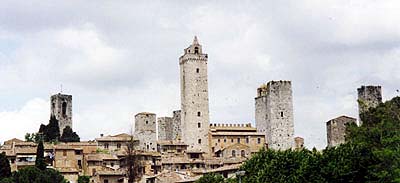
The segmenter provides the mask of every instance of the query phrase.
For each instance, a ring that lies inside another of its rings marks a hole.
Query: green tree
[[[10,177],[11,175],[11,170],[10,166],[9,161],[6,156],[5,153],[0,153],[0,180],[4,178]]]
[[[219,174],[206,174],[204,175],[199,179],[194,183],[224,183],[224,178]]]
[[[77,132],[73,132],[72,128],[70,126],[66,126],[63,131],[62,135],[60,139],[61,142],[78,142],[80,141],[80,137],[75,133]]]
[[[37,147],[37,151],[36,156],[35,165],[38,169],[43,170],[45,170],[47,166],[46,162],[45,161],[44,154],[44,150],[43,141],[40,141]]]
[[[90,181],[90,177],[88,176],[79,176],[78,179],[78,183],[89,183]]]
[[[27,167],[15,172],[13,176],[15,183],[65,183],[67,182],[61,174],[57,171],[53,169],[51,169],[41,170],[34,166],[30,166],[32,167]]]

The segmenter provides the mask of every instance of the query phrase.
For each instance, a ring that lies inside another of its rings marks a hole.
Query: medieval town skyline
[[[0,68],[0,100],[0,123],[5,125],[0,134],[0,142],[16,137],[22,139],[25,133],[36,132],[40,123],[47,123],[50,112],[50,95],[60,92],[60,85],[64,86],[63,93],[74,95],[74,129],[84,140],[91,140],[103,134],[127,133],[134,120],[134,114],[145,111],[154,112],[161,116],[169,116],[170,112],[180,108],[179,75],[179,57],[196,34],[209,56],[209,81],[210,123],[254,123],[254,99],[257,87],[270,80],[292,80],[293,89],[294,121],[295,135],[304,137],[307,148],[326,146],[326,121],[341,115],[358,117],[356,88],[362,85],[382,85],[384,101],[399,94],[396,85],[399,53],[398,49],[399,27],[383,20],[382,11],[395,13],[390,7],[390,3],[380,3],[361,8],[358,3],[339,4],[331,3],[333,7],[343,7],[341,13],[317,3],[296,4],[296,10],[290,11],[290,7],[275,6],[276,11],[263,11],[267,4],[234,3],[230,4],[205,2],[194,7],[192,11],[187,12],[188,4],[168,4],[158,3],[146,4],[147,8],[161,15],[156,17],[141,9],[141,4],[126,6],[139,10],[135,12],[120,5],[111,3],[119,8],[118,12],[108,6],[102,6],[83,15],[67,17],[62,15],[84,10],[86,6],[76,5],[51,8],[38,2],[37,6],[29,12],[21,12],[27,5],[12,3],[0,8],[1,12],[6,12],[8,16],[0,16]],[[398,17],[385,15],[385,19],[396,21]],[[172,13],[163,10],[164,5],[176,12]],[[351,26],[352,20],[357,18],[357,25]],[[285,19],[284,24],[273,17]],[[307,8],[312,8],[316,12],[309,12]],[[378,25],[384,29],[373,29]],[[365,30],[369,34],[361,34]]]

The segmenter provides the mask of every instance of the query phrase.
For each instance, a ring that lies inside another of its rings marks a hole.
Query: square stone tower
[[[63,129],[67,126],[73,127],[72,124],[72,95],[68,95],[59,93],[58,94],[52,95],[51,98],[51,115],[55,117],[58,121],[59,125],[60,135],[62,135],[63,131]]]
[[[157,119],[158,131],[158,140],[163,140],[161,141],[169,140],[173,140],[173,121],[172,117],[160,117]]]
[[[188,146],[188,152],[200,152],[209,153],[209,140],[208,136],[209,130],[209,109],[208,86],[207,64],[208,56],[202,52],[202,47],[199,43],[196,36],[191,44],[188,48],[184,49],[184,54],[179,58],[180,70],[181,94],[181,115],[182,139]]]
[[[156,123],[156,114],[153,113],[143,112],[135,115],[135,133],[134,133],[136,137],[139,141],[139,146],[140,150],[147,151],[156,151],[157,144]]]
[[[331,147],[336,146],[340,144],[345,143],[346,127],[347,125],[351,123],[355,123],[356,125],[356,119],[351,117],[345,116],[341,116],[330,120],[326,123],[327,131],[327,139],[328,147]]]
[[[361,87],[357,89],[358,93],[358,102],[359,114],[360,118],[359,125],[360,127],[362,124],[361,115],[365,112],[367,112],[370,108],[377,107],[381,102],[382,104],[382,95],[381,86],[361,86]]]
[[[264,84],[257,89],[257,96],[255,99],[255,118],[256,126],[258,131],[264,133],[266,138],[266,142],[269,148],[276,149],[280,149],[285,150],[293,147],[294,131],[293,109],[292,94],[291,81],[271,81],[266,84]]]

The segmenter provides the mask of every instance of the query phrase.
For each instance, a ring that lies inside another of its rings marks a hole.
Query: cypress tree
[[[40,141],[37,147],[36,159],[35,164],[36,167],[41,170],[45,170],[47,166],[47,164],[45,162],[44,154],[44,150],[43,141]]]
[[[11,175],[11,170],[9,162],[5,154],[6,153],[0,153],[0,180],[4,178],[10,177]]]

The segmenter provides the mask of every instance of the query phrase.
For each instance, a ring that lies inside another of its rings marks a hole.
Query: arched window
[[[65,116],[66,116],[67,104],[68,103],[64,102],[62,104],[62,115]]]
[[[244,157],[245,157],[245,150],[241,150],[241,156]]]
[[[195,54],[197,54],[199,53],[199,48],[197,47],[195,47],[195,52],[194,50]]]
[[[232,157],[236,157],[236,151],[234,150],[232,150]]]
[[[197,116],[201,117],[199,116],[201,116],[201,112],[197,112]]]

